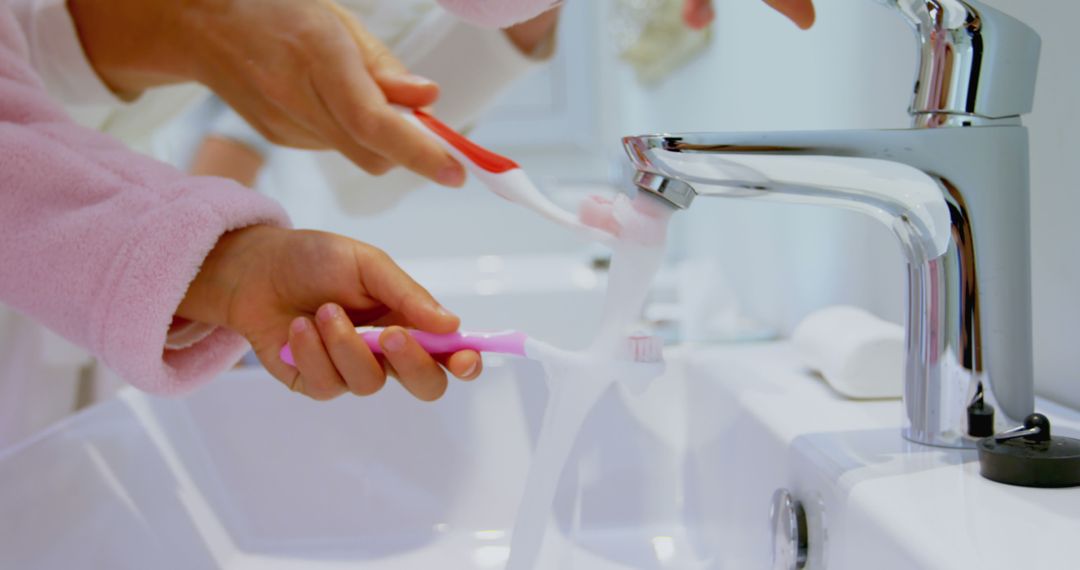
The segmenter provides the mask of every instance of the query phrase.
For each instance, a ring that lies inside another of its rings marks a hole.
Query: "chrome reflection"
[[[676,207],[687,208],[698,195],[802,203],[850,209],[869,214],[890,227],[900,242],[909,266],[905,385],[906,436],[914,442],[949,447],[974,447],[966,416],[972,403],[997,409],[995,430],[1017,424],[1033,410],[1029,217],[1028,138],[1019,116],[1031,111],[1040,46],[1040,37],[1020,21],[972,0],[878,0],[896,9],[915,29],[921,56],[911,107],[914,129],[804,133],[731,133],[659,134],[623,138],[624,148],[636,169],[636,186],[663,198]]]

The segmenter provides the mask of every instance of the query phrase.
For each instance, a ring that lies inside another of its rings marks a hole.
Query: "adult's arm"
[[[65,105],[116,107],[124,102],[109,89],[91,65],[84,52],[65,0],[8,0],[27,43],[29,60],[52,98]]]
[[[438,85],[412,74],[357,19],[330,0],[66,0],[86,55],[109,89],[123,98],[133,99],[147,89],[161,85],[194,81],[209,87],[271,141],[281,145],[313,149],[333,148],[370,173],[381,174],[398,164],[442,184],[459,187],[464,181],[464,170],[448,153],[402,118],[389,103],[418,107],[431,104],[438,97]]]

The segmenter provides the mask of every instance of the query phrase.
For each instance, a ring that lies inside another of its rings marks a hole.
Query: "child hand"
[[[362,396],[373,394],[383,387],[387,374],[395,376],[416,398],[430,402],[444,395],[448,379],[440,364],[463,381],[478,377],[482,365],[478,352],[462,351],[438,360],[429,355],[400,327],[407,326],[434,333],[449,333],[458,329],[459,319],[441,307],[426,290],[404,273],[387,255],[377,248],[334,234],[255,226],[224,234],[207,259],[176,313],[179,317],[228,327],[248,338],[265,368],[289,388],[319,400],[329,400],[347,392]],[[386,356],[376,358],[354,329],[355,325],[389,326],[379,339]],[[298,366],[291,367],[280,360],[279,350],[288,342]]]

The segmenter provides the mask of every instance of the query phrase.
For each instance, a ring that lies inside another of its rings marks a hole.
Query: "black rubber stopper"
[[[1080,486],[1080,440],[1061,436],[1054,437],[1051,433],[1049,420],[1041,414],[1036,413],[1026,417],[1022,432],[1006,432],[982,439],[978,445],[981,475],[991,480],[1007,484],[1030,487],[1055,488]]]
[[[968,407],[968,435],[972,437],[987,437],[994,434],[994,417],[995,411],[993,406],[985,403],[983,399],[979,399]]]

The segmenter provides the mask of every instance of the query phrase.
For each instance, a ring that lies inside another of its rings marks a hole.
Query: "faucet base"
[[[918,433],[910,427],[906,427],[902,429],[902,437],[910,442],[917,444],[946,449],[976,449],[979,440],[970,437],[956,434],[934,434]]]

